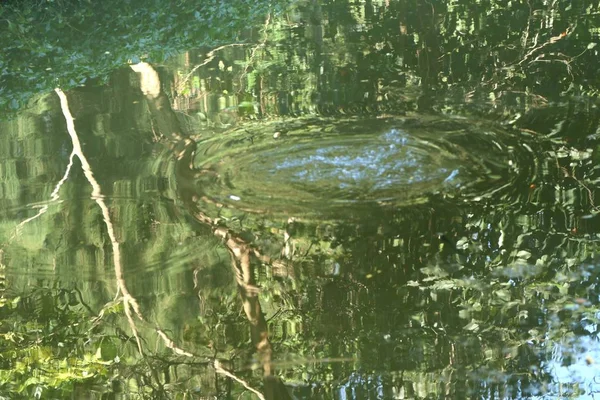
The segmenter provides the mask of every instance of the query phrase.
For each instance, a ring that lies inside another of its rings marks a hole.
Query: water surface
[[[9,98],[32,99],[0,121],[0,255],[1,293],[0,396],[11,398],[77,398],[466,399],[594,398],[598,391],[598,195],[598,108],[595,101],[594,29],[583,15],[598,13],[596,3],[583,8],[562,2],[504,6],[390,2],[302,2],[285,11],[271,10],[245,31],[226,36],[201,48],[188,48],[194,30],[185,30],[190,13],[157,28],[157,33],[181,28],[179,39],[136,39],[96,70],[64,67],[62,56],[55,59],[61,90],[49,91],[40,80],[35,94],[27,93],[28,71],[3,73]],[[241,3],[224,17],[240,25],[248,7]],[[92,54],[80,55],[81,65],[94,65]],[[95,79],[67,82],[79,73]],[[144,42],[150,50],[131,55]],[[5,60],[19,63],[13,50]],[[158,22],[163,15],[147,11]],[[166,45],[164,58],[155,52]]]

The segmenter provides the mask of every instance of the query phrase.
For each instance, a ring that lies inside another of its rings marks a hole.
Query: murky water
[[[248,44],[233,42],[115,69],[104,82],[37,94],[23,109],[0,121],[0,398],[502,399],[594,398],[598,393],[598,105],[584,92],[567,100],[552,91],[582,86],[594,78],[582,63],[571,72],[551,69],[560,63],[543,63],[541,49],[583,63],[593,49],[570,41],[571,27],[563,33],[533,32],[508,44],[512,33],[544,25],[537,15],[552,15],[582,29],[574,7],[552,13],[534,2],[498,17],[504,9],[464,10],[458,5],[412,5],[403,1],[353,3],[318,1],[266,16],[247,37]],[[508,52],[469,48],[462,41],[472,31]],[[492,28],[476,22],[461,25],[464,14],[485,16]],[[539,23],[514,26],[532,8],[530,17]]]

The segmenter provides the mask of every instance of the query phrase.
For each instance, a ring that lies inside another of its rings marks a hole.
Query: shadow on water
[[[589,21],[580,18],[598,5],[581,8],[562,2],[494,7],[389,0],[366,2],[303,1],[281,14],[269,13],[257,26],[242,34],[248,42],[186,51],[163,62],[136,62],[112,72],[108,81],[38,95],[12,119],[0,121],[0,329],[0,392],[27,398],[233,398],[296,399],[592,398],[598,391],[598,205],[598,108],[593,99],[595,76],[586,65],[593,57]]]

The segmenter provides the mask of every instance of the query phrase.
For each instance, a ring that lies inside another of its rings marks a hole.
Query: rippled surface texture
[[[414,118],[404,118],[297,121],[295,128],[286,127],[279,123],[268,125],[246,126],[242,129],[199,142],[195,166],[203,172],[198,187],[211,201],[258,213],[306,215],[339,213],[348,207],[375,205],[402,206],[425,202],[433,195],[470,197],[483,196],[502,185],[500,178],[506,179],[517,170],[517,162],[526,168],[528,159],[517,160],[510,144],[515,139],[498,127],[457,119],[421,115]],[[283,136],[278,129],[285,129]]]
[[[597,58],[597,2],[448,2],[315,0],[296,3],[180,0],[167,6],[157,0],[74,2],[82,8],[65,9],[67,2],[23,3],[0,6],[0,53],[0,108],[12,111],[0,118],[0,399],[259,399],[263,400],[438,399],[592,399],[600,395],[599,341],[600,153]]]

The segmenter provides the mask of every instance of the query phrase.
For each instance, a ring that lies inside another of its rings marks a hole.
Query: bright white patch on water
[[[341,145],[332,145],[307,149],[305,145],[297,145],[289,151],[289,156],[272,167],[270,172],[274,174],[284,172],[290,175],[290,179],[306,182],[332,182],[341,189],[360,187],[375,190],[434,181],[459,186],[458,179],[460,171],[443,156],[438,148],[411,137],[401,130],[393,129],[384,134],[369,140],[348,141]]]

